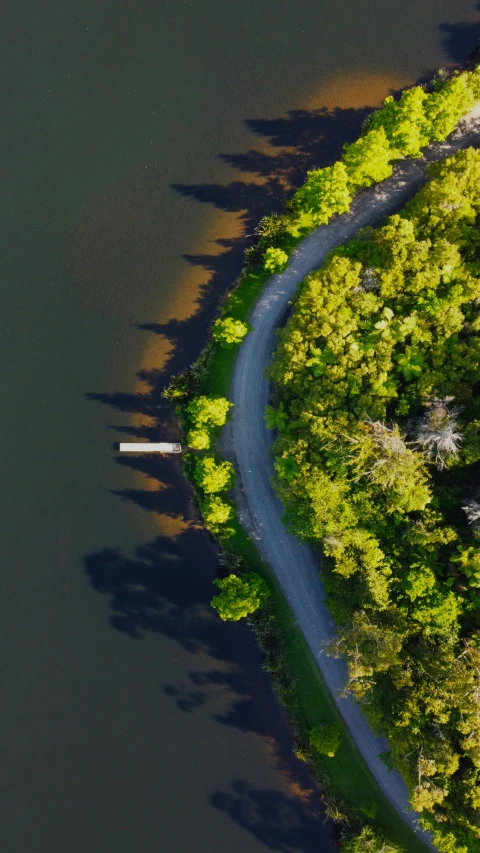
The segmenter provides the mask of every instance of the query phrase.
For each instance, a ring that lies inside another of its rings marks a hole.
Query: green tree
[[[248,332],[251,331],[251,326],[247,323],[237,320],[232,317],[227,317],[222,319],[217,319],[214,324],[212,330],[212,337],[222,346],[227,347],[231,347],[240,343]]]
[[[365,826],[358,835],[346,841],[341,848],[341,853],[404,853],[403,849],[396,844],[388,840],[377,830],[369,826]]]
[[[330,757],[334,757],[341,743],[343,736],[343,731],[341,723],[333,723],[315,727],[311,730],[309,736],[310,744],[320,753]]]
[[[368,126],[369,130],[383,128],[392,151],[392,156],[396,158],[407,157],[420,157],[422,148],[429,143],[428,122],[425,112],[425,102],[428,96],[422,88],[418,86],[404,91],[397,102],[391,95],[386,98],[382,109],[373,114]]]
[[[200,396],[193,399],[186,407],[186,411],[191,421],[198,427],[207,427],[222,426],[226,422],[229,410],[233,404],[224,398],[220,397],[214,397]]]
[[[281,403],[277,409],[269,405],[266,406],[265,414],[265,418],[267,429],[271,430],[276,429],[282,431],[286,429],[288,418],[287,413],[285,412],[283,403]]]
[[[210,433],[205,429],[191,429],[186,436],[187,445],[193,449],[202,450],[210,448]]]
[[[428,124],[428,132],[431,140],[442,141],[453,131],[458,121],[473,106],[474,97],[469,87],[469,77],[465,75],[457,75],[442,83],[437,89],[429,95],[425,102],[425,113]]]
[[[270,247],[266,249],[264,257],[264,269],[272,274],[280,272],[288,265],[288,254],[279,248]]]
[[[390,162],[392,156],[384,128],[380,127],[369,131],[352,144],[346,145],[342,159],[347,169],[349,187],[354,191],[360,187],[368,187],[389,177],[392,173],[392,166]]]
[[[408,446],[397,424],[390,428],[380,421],[366,421],[361,426],[361,432],[353,440],[354,452],[352,456],[352,464],[358,477],[366,477],[386,492],[392,494],[394,505],[408,512],[423,509],[432,498],[428,487],[423,457]]]
[[[230,462],[225,461],[217,464],[212,456],[204,456],[196,461],[194,472],[194,478],[196,482],[205,494],[213,494],[228,489],[232,486],[235,476],[233,467]]]
[[[249,615],[266,604],[270,596],[270,592],[266,584],[258,574],[251,572],[239,577],[233,574],[224,579],[215,579],[214,584],[222,591],[212,599],[211,605],[219,614],[223,621],[237,621],[241,618]]]
[[[311,213],[314,224],[318,225],[328,222],[331,217],[348,211],[351,203],[351,197],[348,187],[348,177],[345,165],[337,161],[333,166],[309,171],[305,182],[296,193],[294,198],[295,206],[298,211]]]
[[[234,515],[234,510],[231,503],[222,499],[219,495],[216,495],[204,501],[201,506],[204,519],[208,527],[216,532],[220,527],[232,519]]]

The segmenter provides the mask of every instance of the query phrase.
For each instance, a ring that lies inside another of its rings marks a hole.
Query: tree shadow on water
[[[292,796],[277,790],[263,790],[255,788],[246,781],[239,778],[231,783],[232,791],[214,791],[211,800],[213,806],[229,815],[235,822],[255,836],[264,846],[277,853],[321,853],[332,848],[331,827],[322,824],[321,815],[307,794],[303,800],[296,796]]]
[[[214,657],[224,660],[226,651],[221,641],[221,624],[207,604],[211,594],[211,584],[214,556],[212,546],[200,530],[187,529],[173,540],[162,535],[151,543],[139,546],[134,557],[130,558],[113,549],[106,548],[85,558],[85,571],[94,589],[109,598],[112,627],[138,639],[147,632],[158,632],[178,642],[188,651],[195,652],[202,650]],[[199,569],[210,565],[211,569],[206,572]]]
[[[189,366],[198,357],[205,342],[205,333],[216,313],[223,296],[232,286],[242,267],[243,254],[261,217],[279,209],[286,196],[302,182],[305,169],[333,162],[340,153],[343,143],[356,137],[370,108],[294,110],[276,119],[252,119],[247,122],[248,127],[261,141],[260,147],[241,154],[219,154],[220,158],[227,162],[239,173],[251,175],[251,179],[236,178],[228,184],[174,185],[174,189],[186,197],[207,203],[228,212],[236,212],[240,218],[240,235],[226,238],[220,232],[215,240],[216,252],[184,256],[189,264],[202,268],[206,280],[200,285],[194,311],[191,316],[181,320],[174,318],[162,322],[148,321],[135,324],[139,332],[161,336],[167,342],[167,352],[161,365],[139,371],[140,389],[129,393],[124,391],[87,393],[87,399],[107,405],[126,416],[123,423],[112,425],[112,429],[136,439],[154,441],[179,439],[178,426],[161,393],[173,375]],[[134,457],[116,457],[118,463],[142,473],[159,484],[157,489],[136,488],[117,490],[116,494],[124,500],[131,500],[144,509],[169,515],[182,515],[182,502],[189,503],[177,460],[160,461],[150,454],[141,461]]]
[[[465,64],[475,51],[480,41],[480,20],[475,21],[455,23],[445,23],[441,25],[440,29],[443,35],[443,41],[445,50],[449,59],[458,64]],[[480,2],[476,4],[476,10],[480,13]]]

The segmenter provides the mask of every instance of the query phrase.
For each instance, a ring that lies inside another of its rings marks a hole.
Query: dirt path
[[[416,192],[426,180],[425,169],[428,162],[441,159],[462,148],[480,145],[480,103],[457,128],[445,143],[429,146],[423,159],[405,161],[397,165],[391,178],[365,192],[352,203],[351,211],[316,229],[295,250],[285,271],[269,280],[250,317],[253,329],[241,346],[233,375],[230,398],[235,404],[233,421],[227,425],[222,439],[223,449],[233,460],[240,477],[236,498],[241,523],[255,540],[262,556],[272,567],[338,708],[357,746],[376,781],[388,799],[411,827],[416,830],[417,815],[409,808],[406,786],[397,771],[389,772],[377,756],[387,748],[384,740],[373,733],[359,706],[351,697],[340,698],[346,681],[346,667],[343,660],[335,660],[322,652],[322,644],[332,638],[336,627],[324,600],[324,592],[318,572],[317,562],[309,547],[287,533],[282,523],[283,507],[271,487],[272,465],[270,458],[272,435],[266,428],[263,416],[268,399],[268,384],[264,373],[275,345],[275,333],[298,286],[307,274],[321,265],[329,251],[351,239],[359,228],[378,225],[389,215],[399,210]],[[427,834],[420,831],[427,844],[433,849]]]

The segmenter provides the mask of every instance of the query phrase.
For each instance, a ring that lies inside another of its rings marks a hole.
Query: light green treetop
[[[226,317],[222,319],[217,319],[213,326],[212,333],[214,340],[218,342],[221,346],[230,347],[240,343],[247,333],[251,330],[251,326],[247,323],[237,320],[232,317]]]
[[[349,186],[354,189],[361,187],[368,187],[389,177],[392,173],[392,166],[390,162],[392,155],[384,127],[378,127],[370,130],[351,145],[347,145],[342,158],[347,170]]]
[[[348,187],[348,177],[345,165],[341,162],[337,162],[333,165],[322,169],[317,169],[309,171],[305,182],[296,193],[294,199],[296,208],[301,212],[311,212],[314,224],[318,225],[328,222],[333,215],[348,212],[351,201],[351,196]]]
[[[186,408],[186,410],[192,422],[197,426],[206,426],[210,427],[217,426],[221,426],[226,422],[229,410],[233,404],[224,398],[220,397],[214,397],[200,396],[193,399]]]
[[[270,596],[270,592],[265,582],[257,573],[251,572],[239,577],[233,573],[224,579],[217,579],[213,582],[222,592],[213,598],[211,605],[219,614],[223,621],[237,621],[241,618],[247,616],[266,604]]]
[[[288,262],[288,254],[279,248],[270,247],[266,249],[264,260],[264,269],[272,273],[276,273],[282,271],[286,266]]]
[[[230,462],[225,461],[217,464],[212,456],[205,456],[197,460],[194,471],[194,478],[196,482],[205,494],[213,494],[230,488],[233,483],[235,475],[233,467]]]

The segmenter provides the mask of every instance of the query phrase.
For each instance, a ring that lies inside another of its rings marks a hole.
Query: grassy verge
[[[235,517],[229,524],[229,535],[225,538],[219,537],[220,545],[235,553],[249,570],[258,572],[267,582],[272,592],[271,610],[282,639],[280,647],[276,646],[278,669],[292,674],[293,688],[283,690],[273,672],[272,677],[280,698],[286,709],[294,731],[297,744],[321,785],[329,814],[347,823],[368,822],[380,827],[409,853],[425,853],[426,848],[412,832],[380,790],[346,729],[314,659],[297,625],[286,600],[271,569],[262,560],[253,542]],[[196,393],[212,396],[227,396],[238,351],[237,347],[228,350],[211,340],[202,358],[207,369]],[[246,321],[270,274],[262,270],[245,273],[234,291],[227,297],[221,313]],[[340,721],[344,730],[342,742],[334,758],[323,756],[309,746],[308,735],[313,727]],[[185,457],[185,472],[194,487],[192,456]],[[256,630],[254,619],[251,626]],[[299,242],[303,235],[294,241]]]

